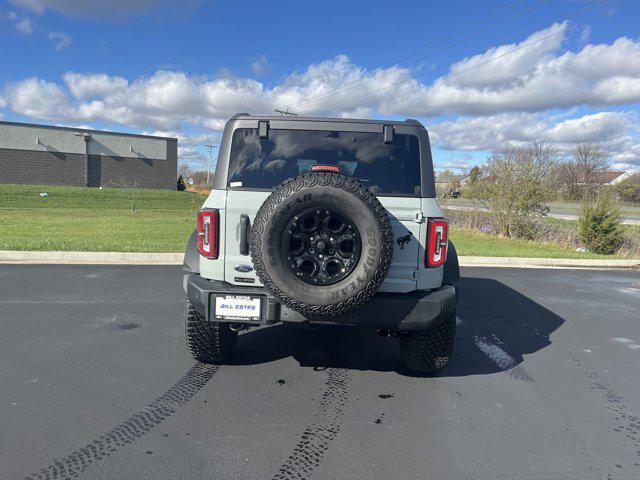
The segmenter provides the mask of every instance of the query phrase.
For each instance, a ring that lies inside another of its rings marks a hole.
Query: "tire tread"
[[[451,359],[453,351],[456,327],[456,318],[455,313],[443,322],[435,327],[428,330],[410,331],[403,332],[400,338],[400,342],[402,358],[404,365],[411,371],[433,374],[441,372],[449,363]]]
[[[326,172],[316,172],[303,175],[287,181],[280,185],[265,201],[260,208],[254,220],[251,231],[251,256],[255,271],[257,275],[267,290],[280,302],[292,309],[309,316],[331,316],[347,313],[355,309],[369,300],[382,284],[387,274],[393,259],[393,231],[386,211],[375,195],[359,182],[353,178]],[[382,236],[382,253],[379,265],[374,274],[364,287],[353,296],[343,301],[330,305],[314,305],[285,295],[268,274],[261,249],[254,247],[260,245],[260,239],[264,233],[267,219],[272,216],[277,206],[288,197],[304,188],[316,187],[317,186],[326,186],[340,189],[350,193],[367,205],[379,225]]]
[[[204,316],[197,311],[190,302],[186,301],[185,310],[185,334],[187,346],[194,359],[204,363],[211,363],[215,364],[223,362],[229,358],[235,350],[237,339],[237,333],[230,330],[229,324],[212,321],[207,321]]]

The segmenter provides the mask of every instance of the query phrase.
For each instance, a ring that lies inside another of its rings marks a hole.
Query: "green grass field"
[[[127,252],[182,252],[196,223],[196,213],[206,197],[195,193],[160,190],[139,190],[135,204],[136,210],[132,211],[130,192],[119,189],[91,189],[70,187],[0,185],[0,250],[122,251]],[[460,255],[564,258],[613,258],[586,252],[579,252],[552,244],[491,236],[474,230],[452,228],[450,235]],[[40,192],[47,192],[49,197],[39,197]]]
[[[454,242],[458,255],[508,257],[541,258],[578,258],[589,259],[600,258],[607,259],[624,258],[616,255],[601,255],[589,252],[578,252],[571,248],[562,247],[557,244],[511,238],[498,237],[480,232],[476,230],[452,227],[450,231],[450,239]]]
[[[135,202],[137,211],[133,211],[128,191],[117,189],[92,189],[68,187],[0,185],[0,250],[51,250],[84,251],[167,252],[181,252],[196,224],[196,213],[204,200],[204,196],[192,193],[163,190],[141,190]],[[49,197],[39,197],[40,192],[47,192]]]

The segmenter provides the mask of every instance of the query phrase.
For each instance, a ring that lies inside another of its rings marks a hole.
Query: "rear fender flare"
[[[459,282],[460,276],[459,263],[457,253],[453,242],[449,241],[448,244],[447,257],[443,269],[443,285],[455,285]]]
[[[197,232],[198,231],[194,230],[189,239],[185,252],[183,263],[183,271],[186,273],[200,273],[199,268],[199,254],[197,246]]]

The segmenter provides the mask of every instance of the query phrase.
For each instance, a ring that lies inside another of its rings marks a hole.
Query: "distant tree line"
[[[483,165],[475,167],[463,175],[456,175],[447,170],[439,173],[437,180],[440,195],[445,198],[459,189],[464,197],[473,200],[486,207],[491,216],[492,230],[500,235],[524,238],[537,239],[541,224],[535,219],[546,216],[549,210],[548,202],[555,200],[569,200],[581,202],[580,218],[576,227],[582,243],[591,251],[607,254],[616,252],[625,240],[622,225],[622,216],[618,201],[640,202],[640,174],[635,174],[615,185],[608,185],[606,172],[610,169],[610,158],[598,144],[581,143],[568,155],[564,155],[553,145],[539,142],[523,146],[505,148],[493,153]]]
[[[546,174],[544,181],[550,189],[550,198],[556,200],[583,201],[594,197],[608,182],[607,174],[610,170],[610,157],[600,145],[591,143],[580,143],[569,154],[563,153],[554,145],[538,142],[522,147],[503,149],[494,153],[484,165],[474,167],[459,175],[448,169],[438,173],[437,180],[440,195],[446,198],[453,191],[460,191],[464,194],[465,187],[474,184],[478,180],[490,181],[495,180],[498,166],[504,167],[506,158],[511,158],[510,163],[520,164],[520,160],[532,155],[536,156],[544,152]],[[640,202],[640,171],[618,183],[613,189],[620,200],[628,202]]]
[[[213,178],[213,172],[211,172],[209,181],[209,185],[207,185],[207,170],[195,170],[191,168],[188,164],[184,163],[180,163],[178,167],[178,175],[183,177],[187,185],[187,188],[193,188],[198,189],[207,187],[211,187],[211,185]]]

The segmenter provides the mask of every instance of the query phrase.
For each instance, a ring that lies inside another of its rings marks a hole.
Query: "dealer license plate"
[[[259,321],[261,312],[261,298],[245,296],[221,296],[215,298],[215,310],[214,315],[216,319],[222,320]]]

